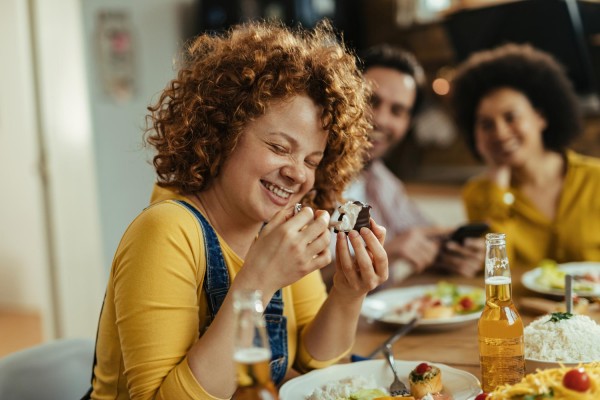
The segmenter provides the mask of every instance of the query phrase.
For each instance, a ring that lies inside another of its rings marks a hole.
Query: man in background
[[[387,230],[385,248],[388,254],[391,274],[388,284],[400,281],[412,273],[419,273],[428,268],[433,268],[472,277],[483,268],[485,247],[483,238],[468,238],[462,243],[446,240],[453,228],[434,226],[409,197],[401,180],[388,169],[381,159],[407,136],[414,118],[422,107],[426,80],[423,69],[412,54],[402,49],[386,45],[378,45],[367,50],[362,56],[364,77],[373,87],[371,110],[373,129],[370,134],[371,144],[370,159],[359,177],[345,192],[346,199],[366,202],[372,206],[371,214],[378,224],[385,226]],[[334,270],[330,267],[321,271],[328,286]]]

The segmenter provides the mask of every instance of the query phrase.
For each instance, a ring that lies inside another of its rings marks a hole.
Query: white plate
[[[537,278],[541,275],[542,271],[541,267],[537,267],[523,274],[521,281],[524,286],[529,289],[538,293],[564,296],[564,290],[553,288],[537,283]],[[600,271],[600,262],[571,262],[571,263],[558,264],[558,268],[573,276],[582,275],[589,272],[596,272]],[[573,290],[573,293],[583,297],[588,296],[600,296],[600,284],[590,283],[594,286],[592,291],[584,290]]]
[[[321,387],[326,384],[335,382],[344,378],[356,376],[373,377],[378,386],[388,388],[393,379],[390,368],[384,360],[369,360],[354,363],[334,365],[320,370],[315,370],[286,382],[280,389],[279,396],[281,400],[305,400],[307,396],[311,395],[315,389]],[[429,363],[440,368],[442,375],[443,393],[451,395],[454,400],[469,400],[481,392],[480,383],[476,377],[468,372],[456,369],[443,364]],[[408,376],[411,370],[424,361],[404,361],[396,360],[395,363],[401,380],[408,386]]]
[[[415,286],[404,288],[397,288],[384,290],[369,296],[364,300],[360,314],[369,319],[396,325],[401,325],[407,323],[406,318],[396,317],[390,312],[417,298],[422,296],[428,292],[434,292],[438,285],[428,285]],[[468,322],[477,320],[481,314],[481,310],[472,313],[456,315],[451,317],[432,319],[423,319],[419,321],[418,327],[437,329],[453,328]],[[468,293],[474,290],[479,290],[483,292],[482,288],[464,285],[456,285],[460,294]]]

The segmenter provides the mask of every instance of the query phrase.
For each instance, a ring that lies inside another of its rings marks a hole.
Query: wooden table
[[[480,379],[479,360],[477,338],[477,321],[472,321],[461,325],[441,330],[436,330],[417,327],[396,342],[393,346],[393,352],[396,359],[412,361],[425,361],[445,364],[471,373]],[[356,341],[353,350],[353,354],[366,355],[370,353],[380,345],[396,330],[398,326],[376,322],[371,322],[362,317],[359,323]],[[445,276],[427,275],[412,276],[397,287],[409,287],[415,285],[434,284],[443,279],[452,283],[483,287],[483,278],[477,278],[471,279]]]
[[[393,352],[396,360],[417,361],[424,361],[444,364],[471,373],[481,381],[478,350],[477,319],[465,324],[442,330],[416,328],[398,340],[393,346]],[[364,356],[368,355],[379,346],[397,330],[399,326],[368,321],[362,316],[359,322],[355,344],[352,350],[353,354]],[[429,274],[423,274],[410,277],[396,287],[408,287],[418,285],[434,284],[441,280],[457,284],[474,286],[484,288],[484,278],[480,276],[473,278],[465,278],[453,276]],[[542,314],[539,313],[531,314],[519,306],[519,300],[527,296],[539,297],[542,295],[529,291],[520,284],[521,276],[513,271],[513,297],[525,326]],[[597,307],[595,312],[587,313],[600,324],[600,312]],[[292,370],[288,374],[283,382],[298,376],[297,372]],[[348,357],[341,362],[350,362]],[[384,358],[381,354],[376,358]]]
[[[479,363],[477,329],[477,321],[473,321],[463,325],[443,330],[427,330],[418,327],[397,341],[393,346],[393,352],[396,359],[401,360],[427,361],[434,363],[441,363],[472,373],[480,380],[481,376]],[[358,329],[356,341],[353,350],[353,354],[364,355],[369,354],[388,338],[398,327],[377,322],[370,322],[362,317]],[[397,287],[406,287],[415,285],[434,284],[443,279],[449,282],[474,286],[484,288],[484,279],[480,276],[472,279],[457,277],[433,275],[419,275],[411,277]],[[513,274],[513,294],[518,310],[520,297],[536,295],[520,285],[520,276]],[[520,309],[519,311],[525,326],[540,315],[532,314]],[[592,313],[591,317],[600,323],[600,313]]]

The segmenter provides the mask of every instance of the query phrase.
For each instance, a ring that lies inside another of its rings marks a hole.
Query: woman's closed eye
[[[321,160],[320,156],[317,160],[317,158],[311,159],[307,159],[306,158],[305,163],[309,168],[313,169],[317,169],[321,161]]]
[[[290,151],[285,146],[275,143],[270,143],[268,144],[271,150],[277,154],[286,155],[284,154],[289,154]]]
[[[295,151],[288,147],[284,145],[278,143],[270,142],[266,142],[271,151],[278,155],[285,156],[289,156],[299,161],[302,157],[297,154],[294,154]],[[304,163],[308,168],[313,169],[317,169],[323,157],[321,152],[315,152],[304,159]]]

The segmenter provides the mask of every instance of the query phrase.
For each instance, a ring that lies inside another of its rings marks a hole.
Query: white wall
[[[121,237],[129,223],[148,203],[155,176],[153,168],[149,163],[151,156],[142,149],[142,131],[147,106],[174,76],[173,61],[182,42],[184,22],[196,13],[195,0],[132,0],[125,2],[118,0],[88,0],[82,3],[82,11],[88,79],[94,136],[94,146],[97,169],[103,245],[103,256],[107,274],[114,253]],[[105,93],[100,75],[100,57],[97,51],[99,13],[107,10],[120,11],[129,14],[133,36],[135,92],[130,100],[118,101]]]
[[[0,303],[3,307],[40,311],[42,317],[45,337],[94,335],[94,326],[101,301],[102,270],[100,260],[100,243],[93,159],[91,155],[91,136],[85,79],[77,1],[62,0],[62,7],[44,2],[5,0],[0,4],[2,52],[0,119],[0,169],[3,173],[3,191],[1,212],[0,271],[1,280]]]
[[[41,309],[43,305],[50,302],[48,254],[40,164],[35,94],[29,26],[29,10],[25,1],[5,0],[0,3],[0,79],[0,173],[2,184],[2,193],[0,209],[0,306],[4,308],[14,308],[28,311]]]
[[[103,264],[104,276],[108,275],[112,258],[121,237],[127,226],[142,209],[147,206],[155,176],[154,170],[150,163],[151,155],[142,149],[142,135],[147,107],[174,76],[174,59],[177,55],[185,33],[195,21],[198,0],[132,0],[125,2],[118,0],[86,0],[81,3],[80,17],[88,91],[88,102],[91,112],[91,122],[93,134],[92,145],[95,164],[102,246],[100,258]],[[132,36],[134,90],[131,99],[118,100],[106,93],[101,76],[101,58],[98,49],[99,31],[98,16],[105,11],[116,11],[128,14]]]
[[[81,34],[82,28],[79,2],[75,0],[60,0],[62,4],[40,0],[32,3],[32,13],[36,78],[38,86],[38,113],[42,140],[45,150],[48,181],[47,207],[50,219],[51,273],[54,278],[53,287],[55,306],[56,336],[94,336],[104,287],[98,208],[98,197],[92,135],[84,59],[84,42]]]
[[[140,147],[142,118],[152,96],[162,88],[173,75],[172,61],[181,39],[181,16],[196,2],[192,0],[170,0],[132,1],[125,3],[137,32],[137,76],[138,90],[133,100],[125,104],[117,104],[102,96],[94,68],[94,17],[97,10],[123,6],[121,1],[85,0],[1,0],[0,5],[0,150],[0,171],[3,186],[0,210],[0,308],[35,310],[42,314],[45,337],[94,336],[111,258],[122,232],[130,221],[147,203],[154,176]]]

